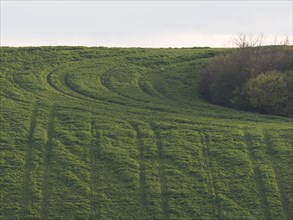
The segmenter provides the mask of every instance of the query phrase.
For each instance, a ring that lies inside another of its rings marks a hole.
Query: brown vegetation
[[[248,39],[246,35],[240,35],[235,39],[235,43],[239,48],[231,54],[218,56],[212,59],[207,67],[201,71],[200,92],[206,98],[213,103],[221,105],[245,110],[261,112],[262,113],[293,117],[292,92],[293,62],[293,47],[288,45],[261,46],[262,36]],[[284,43],[286,44],[289,42],[285,40]]]

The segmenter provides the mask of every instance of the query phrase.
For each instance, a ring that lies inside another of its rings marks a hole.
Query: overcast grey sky
[[[267,43],[272,43],[275,36],[282,37],[286,35],[292,39],[292,1],[172,1],[44,1],[23,1],[1,0],[1,46],[73,45],[125,47],[181,47],[204,46],[220,47],[228,46],[232,36],[240,32],[257,34],[262,32],[266,37]]]

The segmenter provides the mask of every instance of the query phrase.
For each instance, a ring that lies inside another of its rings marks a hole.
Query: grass
[[[188,49],[171,49],[58,47],[16,48],[0,47],[1,63],[1,108],[0,161],[1,165],[0,180],[0,219],[220,219],[292,219],[293,201],[293,178],[292,119],[244,112],[213,105],[203,101],[196,91],[199,70],[216,54],[229,53],[229,49],[192,48]]]

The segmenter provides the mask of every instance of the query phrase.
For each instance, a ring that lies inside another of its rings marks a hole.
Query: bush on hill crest
[[[212,58],[207,67],[202,70],[200,76],[201,78],[199,88],[199,92],[212,103],[244,110],[260,112],[261,113],[293,117],[292,102],[292,91],[293,47],[287,45],[265,46],[260,46],[254,47],[255,44],[243,42],[238,44],[239,48],[231,53],[226,55],[220,55]]]

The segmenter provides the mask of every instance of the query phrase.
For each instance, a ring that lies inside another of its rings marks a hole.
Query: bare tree
[[[264,39],[264,35],[261,33],[257,35],[251,34],[248,35],[244,33],[238,33],[236,37],[233,38],[233,42],[237,47],[241,49],[254,47],[258,47],[262,46]]]

